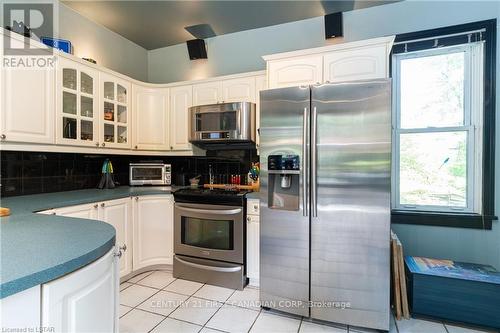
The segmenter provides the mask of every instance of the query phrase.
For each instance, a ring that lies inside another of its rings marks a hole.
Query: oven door
[[[244,264],[244,259],[243,243],[244,241],[243,208],[235,206],[209,205],[197,204],[175,203],[174,240],[174,250],[175,254],[230,262]]]

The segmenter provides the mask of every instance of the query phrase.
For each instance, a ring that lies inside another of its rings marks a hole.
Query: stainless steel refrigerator
[[[391,80],[382,79],[267,90],[261,93],[260,154],[261,167],[260,282],[260,297],[263,306],[316,319],[383,330],[389,330],[390,266],[390,181],[391,159]]]

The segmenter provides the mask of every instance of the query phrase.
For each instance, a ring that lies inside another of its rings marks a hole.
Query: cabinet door
[[[169,134],[169,129],[168,118],[169,112],[168,108],[169,98],[169,90],[166,88],[147,88],[134,85],[134,149],[153,150],[169,150],[169,144],[168,140]]]
[[[369,79],[384,78],[388,77],[388,55],[386,45],[379,45],[375,46],[333,52],[324,56],[324,77],[325,81],[336,82],[360,80]]]
[[[212,82],[197,84],[193,85],[193,105],[197,106],[200,105],[205,105],[214,104],[218,103],[223,102],[222,95],[222,84],[219,80],[214,82]]]
[[[81,205],[59,208],[54,210],[55,215],[70,217],[89,219],[98,219],[98,204],[85,204]]]
[[[100,203],[99,208],[99,219],[112,225],[116,230],[116,247],[123,249],[119,265],[119,275],[120,277],[124,276],[132,271],[132,251],[133,253],[132,238],[131,207],[129,198],[113,200]]]
[[[0,68],[0,131],[0,137],[2,141],[23,142],[53,144],[55,139],[54,126],[54,109],[55,104],[54,100],[55,68],[50,67],[37,69],[33,68],[5,68]],[[26,57],[31,54],[27,50]]]
[[[69,60],[61,57],[58,65],[57,74],[57,101],[56,140],[58,144],[66,144],[84,146],[99,146],[99,141],[98,124],[99,120],[98,113],[98,72],[89,67]]]
[[[133,256],[134,270],[157,264],[172,264],[173,254],[173,200],[171,195],[164,195],[162,196],[143,196],[134,198],[134,247]]]
[[[257,150],[259,148],[260,138],[259,127],[260,129],[260,92],[267,89],[267,80],[265,75],[261,75],[263,76],[258,76],[255,78],[256,84],[256,146]]]
[[[222,81],[222,86],[223,98],[222,98],[224,102],[250,102],[255,103],[255,94],[256,88],[255,77],[245,77],[243,78],[239,78],[227,80]]]
[[[184,86],[171,88],[170,101],[170,145],[172,150],[191,150],[192,148],[188,140],[189,138],[189,109],[193,104],[193,100],[192,85]]]
[[[42,285],[42,318],[41,323],[42,327],[51,327],[56,332],[117,332],[116,324],[118,292],[118,280],[115,269],[116,261],[113,249],[96,261],[78,270],[63,277]]]
[[[260,236],[259,225],[259,216],[249,215],[247,217],[247,276],[249,277],[251,285],[258,286],[259,284],[259,276],[260,254],[260,247],[259,240]]]
[[[130,138],[131,139],[130,133],[131,111],[130,94],[131,87],[130,83],[126,81],[105,73],[100,73],[100,86],[101,96],[100,115],[101,119],[100,124],[100,142],[102,147],[119,148],[131,148]]]
[[[323,82],[323,55],[312,55],[310,56],[298,57],[290,59],[268,61],[268,80],[269,88],[276,88],[296,86],[314,84]]]

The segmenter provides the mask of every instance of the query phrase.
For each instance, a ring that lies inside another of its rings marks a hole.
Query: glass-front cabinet
[[[101,126],[100,142],[102,147],[119,148],[131,148],[130,137],[130,109],[131,105],[130,101],[131,87],[130,83],[112,75],[101,73],[100,87],[102,96],[100,108]]]
[[[87,66],[60,57],[58,65],[58,87],[57,92],[58,114],[56,126],[57,130],[57,143],[61,144],[97,146],[99,144],[98,131],[99,126],[98,113],[98,84],[99,76],[98,72]]]

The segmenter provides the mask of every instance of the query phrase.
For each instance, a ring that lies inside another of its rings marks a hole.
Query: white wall
[[[189,61],[185,44],[176,45],[155,50],[149,52],[148,77],[151,82],[169,82],[264,69],[265,65],[261,58],[262,55],[326,45],[322,16],[311,19],[215,37],[208,41],[208,60],[198,61]],[[350,41],[428,29],[494,18],[500,19],[500,1],[414,1],[408,0],[397,3],[348,12],[344,13],[344,41]],[[407,254],[453,259],[494,265],[500,270],[500,227],[498,221],[494,221],[492,231],[441,227],[406,225],[392,225],[402,240]],[[500,135],[496,136],[496,214],[500,215]],[[500,134],[500,98],[497,97],[496,128]],[[497,31],[497,47],[500,47],[500,31]],[[497,78],[500,79],[500,66],[497,65]],[[497,95],[500,96],[500,84],[497,83]]]
[[[139,80],[147,81],[148,71],[148,60],[147,50],[116,33],[90,20],[61,3],[59,4],[59,37],[71,41],[74,48],[74,55],[78,57],[83,57],[95,59],[98,64],[106,67]]]

